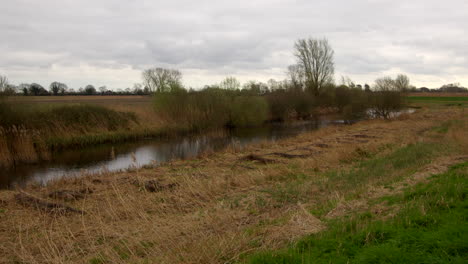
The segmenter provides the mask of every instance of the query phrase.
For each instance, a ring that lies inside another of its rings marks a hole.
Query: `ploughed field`
[[[221,152],[205,154],[198,158],[182,161],[173,161],[154,168],[137,169],[126,172],[85,175],[79,178],[58,180],[46,186],[31,185],[21,190],[5,190],[0,192],[0,262],[69,263],[227,263],[240,262],[263,263],[301,263],[302,250],[287,262],[289,255],[279,256],[274,251],[264,255],[265,250],[282,250],[296,241],[333,230],[335,221],[354,221],[354,216],[364,214],[368,222],[396,219],[402,207],[388,202],[385,197],[398,194],[415,185],[429,183],[432,175],[444,173],[450,166],[468,161],[468,118],[462,107],[424,108],[411,115],[403,115],[392,121],[374,120],[364,121],[348,126],[332,126],[273,143],[259,143],[240,150],[235,145]],[[459,244],[448,246],[450,256],[466,258]],[[310,254],[305,257],[321,258],[327,264],[325,253],[319,256]],[[350,260],[355,256],[347,251],[343,258]],[[451,200],[439,199],[450,206]]]

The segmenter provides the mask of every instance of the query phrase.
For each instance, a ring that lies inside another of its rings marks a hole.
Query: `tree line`
[[[218,84],[208,85],[199,90],[187,89],[182,85],[182,73],[175,69],[154,68],[146,70],[142,73],[144,85],[154,92],[155,104],[159,114],[173,122],[180,122],[191,125],[196,129],[212,126],[240,126],[257,125],[266,121],[282,121],[290,119],[310,119],[324,112],[339,112],[348,120],[357,119],[370,115],[385,118],[391,117],[391,113],[399,110],[403,105],[402,92],[409,90],[411,87],[409,78],[405,75],[401,74],[394,78],[388,77],[378,78],[373,86],[356,84],[349,77],[342,77],[340,84],[336,84],[334,78],[334,52],[327,39],[316,39],[311,38],[296,40],[294,47],[294,54],[297,62],[287,68],[287,78],[282,81],[271,80],[266,83],[250,81],[242,85],[235,77],[228,77]]]
[[[42,96],[52,96],[75,95],[147,95],[151,94],[148,87],[144,87],[139,83],[134,84],[133,88],[119,89],[115,91],[107,88],[107,86],[102,86],[96,87],[90,84],[75,90],[74,88],[70,88],[64,83],[55,81],[51,83],[47,89],[37,83],[28,84],[24,83],[17,85],[9,84],[8,77],[0,75],[0,95],[7,95]]]
[[[334,52],[327,39],[298,39],[294,44],[295,63],[286,68],[287,78],[281,81],[272,79],[265,83],[256,81],[252,81],[242,84],[234,77],[227,77],[219,83],[205,86],[197,90],[183,86],[183,75],[179,70],[156,67],[144,70],[142,74],[142,84],[134,84],[134,88],[116,92],[108,90],[106,86],[96,87],[88,85],[75,91],[62,82],[52,82],[47,89],[36,83],[16,86],[9,84],[6,77],[0,77],[0,93],[5,94],[12,94],[20,92],[24,95],[56,95],[135,94],[153,94],[155,99],[155,107],[160,115],[170,120],[201,128],[213,125],[238,126],[256,125],[266,121],[283,121],[289,119],[305,119],[312,118],[320,113],[328,112],[341,113],[345,119],[356,119],[371,115],[375,117],[390,118],[392,113],[402,108],[404,103],[402,94],[416,89],[410,83],[409,77],[401,73],[394,78],[388,76],[377,78],[372,85],[355,83],[348,77],[342,77],[338,85],[335,78]],[[440,89],[444,91],[453,91],[455,85],[447,85]]]

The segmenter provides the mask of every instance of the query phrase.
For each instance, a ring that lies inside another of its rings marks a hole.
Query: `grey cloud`
[[[134,1],[112,0],[93,1],[53,0],[15,0],[3,2],[0,20],[0,30],[2,37],[0,44],[0,70],[6,74],[13,69],[21,67],[24,73],[29,66],[32,76],[37,67],[50,67],[60,65],[64,67],[79,67],[83,63],[106,69],[120,69],[128,67],[137,71],[149,66],[162,66],[183,69],[199,69],[216,76],[230,70],[234,73],[249,71],[265,73],[277,68],[286,68],[293,60],[292,50],[294,41],[298,38],[309,37],[328,37],[335,50],[337,70],[347,75],[379,74],[394,68],[401,69],[409,74],[434,75],[444,79],[452,76],[453,68],[466,70],[467,74],[461,76],[468,79],[468,21],[468,2],[463,0],[440,1],[436,0],[394,1],[387,0],[317,1],[304,0],[196,1],[160,1],[142,0]],[[54,76],[55,80],[66,76]]]

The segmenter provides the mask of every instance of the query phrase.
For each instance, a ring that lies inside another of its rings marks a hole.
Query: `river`
[[[24,185],[31,182],[46,184],[51,180],[63,177],[75,177],[84,173],[93,174],[98,174],[104,171],[118,171],[142,166],[155,165],[175,159],[189,159],[207,151],[219,151],[233,144],[241,148],[249,144],[266,141],[273,142],[280,139],[294,136],[303,132],[310,131],[333,124],[343,124],[343,120],[322,120],[304,122],[271,124],[262,127],[212,131],[208,133],[164,139],[144,139],[138,141],[108,144],[53,153],[51,160],[37,164],[20,165],[4,171],[0,175],[0,189],[7,189]]]

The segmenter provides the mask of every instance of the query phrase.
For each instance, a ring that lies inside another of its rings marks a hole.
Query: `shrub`
[[[403,107],[403,103],[402,94],[397,91],[374,91],[371,100],[371,115],[374,117],[378,117],[386,119],[390,118],[394,112],[399,111]]]
[[[156,93],[154,97],[155,110],[162,118],[181,126],[187,126],[191,129],[197,130],[205,128],[225,125],[229,117],[229,98],[219,89],[208,89],[200,92],[188,92],[184,90],[179,90],[171,92],[164,92]]]
[[[231,104],[229,125],[235,127],[258,126],[262,124],[267,120],[268,116],[268,105],[265,99],[259,96],[239,96],[235,97]]]
[[[239,91],[224,90],[217,88],[209,88],[199,91],[194,91],[188,92],[184,90],[180,91],[156,93],[154,101],[156,111],[163,118],[170,122],[174,123],[181,126],[186,126],[193,130],[198,130],[208,128],[227,126],[254,126],[259,125],[267,119],[268,115],[268,106],[264,98],[257,96],[242,96]]]
[[[366,92],[359,88],[350,88],[344,85],[342,85],[335,88],[335,99],[334,103],[342,115],[344,119],[349,120],[354,120],[362,118],[366,116],[366,112],[369,107],[369,93]]]
[[[311,113],[316,101],[313,95],[302,91],[286,90],[279,90],[272,92],[265,97],[268,103],[271,116],[270,115],[271,120],[279,121],[283,121],[288,119],[292,117],[300,118],[301,119],[309,117]]]

